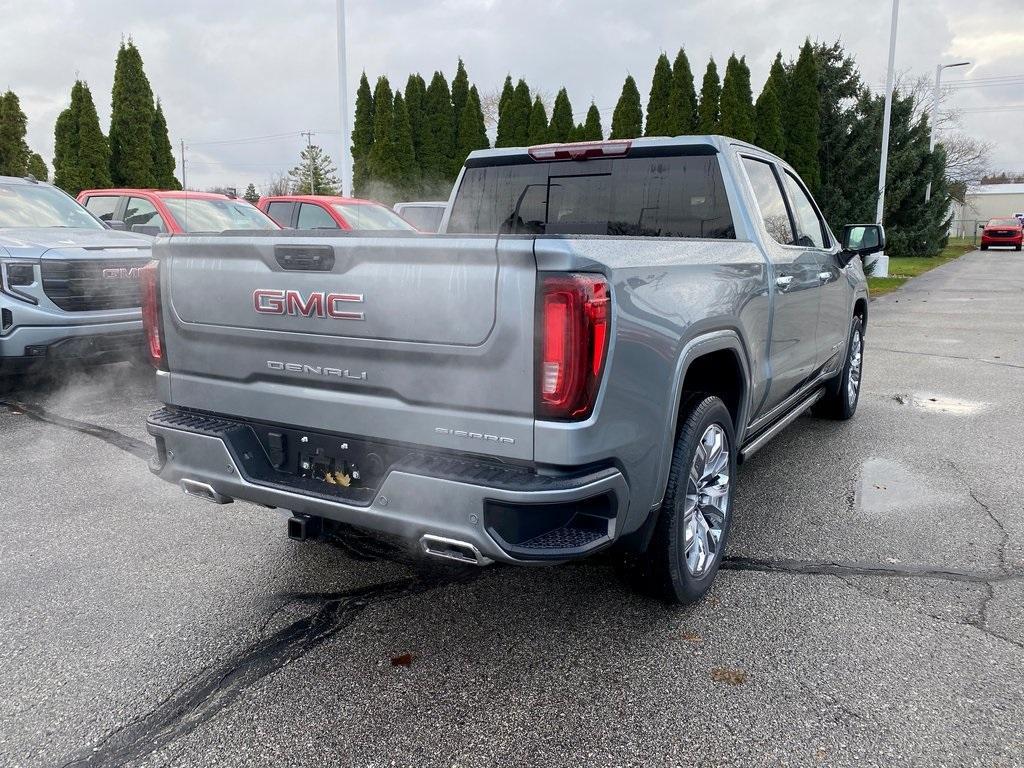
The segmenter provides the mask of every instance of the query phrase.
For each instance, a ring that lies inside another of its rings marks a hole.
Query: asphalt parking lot
[[[841,425],[804,417],[742,468],[729,560],[707,602],[679,610],[637,596],[621,583],[609,558],[553,569],[455,569],[382,558],[383,545],[355,535],[332,543],[297,544],[284,536],[286,514],[239,503],[218,507],[190,499],[148,474],[145,417],[155,406],[148,375],[122,365],[7,389],[0,397],[0,503],[6,525],[0,547],[0,764],[13,766],[646,765],[1021,765],[1024,761],[1024,300],[1024,258],[1012,252],[972,253],[871,304],[863,394],[857,418]]]

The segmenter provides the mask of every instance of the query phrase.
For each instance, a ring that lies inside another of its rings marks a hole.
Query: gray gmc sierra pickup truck
[[[0,377],[21,372],[35,363],[58,360],[97,362],[141,356],[143,347],[138,270],[151,260],[152,237],[110,229],[56,187],[30,179],[0,177]]]
[[[692,602],[705,594],[720,565],[732,518],[736,465],[809,408],[829,418],[848,419],[857,407],[869,300],[860,258],[885,245],[878,225],[851,225],[837,241],[793,168],[756,147],[721,137],[677,137],[476,151],[466,160],[438,235],[300,232],[159,237],[155,261],[143,270],[144,319],[163,406],[147,422],[158,447],[152,470],[192,494],[221,504],[237,498],[292,511],[288,532],[294,539],[314,535],[327,520],[347,523],[417,542],[424,553],[465,562],[533,564],[567,561],[618,543],[640,583],[673,601]]]

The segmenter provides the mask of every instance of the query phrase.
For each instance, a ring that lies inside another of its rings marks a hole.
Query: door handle
[[[794,280],[794,276],[790,275],[783,275],[776,278],[776,285],[781,288],[787,288],[792,284]]]
[[[833,272],[829,271],[818,272],[819,279],[823,281],[827,281],[833,277]]]

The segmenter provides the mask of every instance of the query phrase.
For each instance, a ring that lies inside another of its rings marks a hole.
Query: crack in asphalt
[[[872,350],[903,354],[960,360],[983,363],[995,366],[1017,369],[1024,369],[1024,365],[987,359],[956,355],[910,350],[906,350],[878,347],[872,347]]]
[[[802,575],[863,576],[933,579],[955,582],[987,584],[1024,578],[1024,570],[1016,571],[1005,568],[987,572],[940,568],[924,565],[890,565],[877,563],[775,559],[761,559],[726,555],[721,562],[721,569],[770,573],[784,573]]]
[[[92,746],[64,760],[62,768],[85,766],[118,766],[146,757],[195,730],[216,716],[252,686],[288,664],[299,659],[352,624],[366,608],[392,600],[419,595],[444,587],[472,581],[479,577],[481,570],[428,573],[334,593],[301,592],[280,594],[283,603],[272,613],[272,617],[291,604],[297,602],[318,604],[316,610],[243,649],[222,663],[206,669],[182,682],[150,710],[113,729]]]
[[[15,401],[0,401],[0,405],[14,413],[24,415],[38,422],[45,423],[90,435],[146,461],[150,459],[154,453],[153,447],[149,444],[110,428],[87,422],[60,416],[39,406]]]

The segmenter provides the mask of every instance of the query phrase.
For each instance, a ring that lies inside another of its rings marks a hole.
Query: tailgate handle
[[[285,246],[279,245],[274,248],[276,262],[284,269],[292,271],[316,271],[329,272],[334,269],[335,259],[333,248],[329,246]]]

